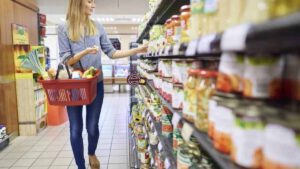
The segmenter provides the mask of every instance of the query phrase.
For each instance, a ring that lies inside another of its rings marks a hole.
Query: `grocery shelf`
[[[220,168],[225,169],[241,169],[241,167],[236,166],[230,159],[228,155],[224,155],[215,150],[213,145],[210,139],[206,133],[198,131],[198,130],[194,125],[187,121],[183,119],[182,112],[176,110],[172,108],[171,104],[166,101],[157,91],[154,87],[153,82],[154,81],[148,80],[147,84],[160,98],[161,99],[163,104],[172,112],[178,114],[181,118],[181,119],[184,123],[188,123],[193,129],[193,136],[196,137],[201,146],[210,156],[216,163]]]
[[[299,52],[300,50],[299,46],[300,40],[300,12],[296,12],[296,13],[286,16],[271,20],[260,24],[254,25],[251,27],[247,35],[246,42],[246,51],[250,53],[271,53],[294,52]]]
[[[0,151],[1,151],[9,145],[9,136],[7,136],[2,140],[0,140]]]
[[[164,24],[166,20],[172,16],[172,15],[177,14],[179,13],[180,7],[184,5],[189,4],[189,0],[161,0],[161,1],[157,8],[149,20],[145,28],[142,32],[138,38],[137,43],[141,43],[143,39],[148,39],[149,37],[149,32],[152,26],[156,24]]]
[[[176,163],[176,159],[173,154],[172,151],[173,149],[170,140],[162,136],[162,126],[161,122],[156,122],[155,119],[151,113],[150,118],[151,116],[151,120],[154,125],[155,130],[157,133],[157,134],[159,141],[162,145],[162,147],[164,151],[167,158],[169,159],[170,163],[170,168],[168,169],[176,169],[177,164]]]

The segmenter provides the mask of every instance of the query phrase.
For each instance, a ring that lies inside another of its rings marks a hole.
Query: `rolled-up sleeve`
[[[60,61],[63,61],[68,57],[72,55],[71,46],[70,48],[70,43],[69,39],[67,35],[65,24],[60,24],[58,27],[58,35],[59,51]]]
[[[107,35],[102,25],[100,25],[100,42],[101,48],[106,55],[110,58],[112,58],[113,54],[117,51],[116,50],[107,36]]]

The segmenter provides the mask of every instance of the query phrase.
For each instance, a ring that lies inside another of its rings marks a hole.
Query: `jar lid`
[[[180,8],[180,12],[189,11],[190,11],[190,5],[184,5]]]
[[[171,18],[167,20],[166,20],[165,24],[167,24],[171,23],[172,19]]]
[[[189,69],[188,72],[189,75],[193,76],[197,76],[199,74],[200,70],[201,69]]]
[[[179,15],[174,15],[171,17],[172,21],[175,20],[179,20],[180,19]]]
[[[205,70],[201,70],[198,75],[199,77],[206,78],[216,78],[218,76],[218,72],[217,71]]]

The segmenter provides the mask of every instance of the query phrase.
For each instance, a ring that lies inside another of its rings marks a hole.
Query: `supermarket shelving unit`
[[[300,12],[297,12],[290,15],[274,19],[258,24],[249,24],[239,25],[228,29],[221,33],[201,37],[198,39],[185,44],[176,45],[138,56],[142,59],[179,59],[196,58],[202,60],[212,60],[219,59],[222,52],[233,52],[251,55],[271,54],[292,53],[300,52],[299,43],[300,45]],[[147,84],[160,98],[163,104],[172,112],[178,116],[183,123],[190,126],[193,130],[192,135],[197,138],[201,146],[217,164],[221,169],[238,169],[242,168],[233,163],[230,159],[228,155],[224,155],[215,150],[211,140],[206,133],[198,131],[194,125],[183,119],[182,112],[173,109],[170,103],[165,100],[154,87],[153,82],[154,81],[148,80]],[[180,6],[189,2],[185,1],[178,1],[174,0],[170,1],[166,0],[162,0],[162,1],[148,22],[146,27],[136,42],[141,43],[143,39],[149,38],[149,31],[154,24],[163,24],[172,15],[177,13]],[[164,148],[171,149],[173,148],[165,145],[164,144]],[[299,111],[299,107],[296,105],[296,111]],[[159,130],[159,125],[157,124],[156,129]],[[296,104],[300,104],[296,100]],[[167,152],[171,150],[166,150]]]
[[[149,37],[149,32],[152,26],[156,24],[164,24],[165,21],[173,15],[179,12],[181,6],[184,5],[189,4],[189,0],[162,0],[153,14],[147,23],[146,27],[145,28],[140,35],[137,41],[139,43],[141,43],[143,39],[148,39]]]
[[[0,140],[0,152],[9,145],[9,140],[10,142],[9,136],[6,136],[4,139]]]

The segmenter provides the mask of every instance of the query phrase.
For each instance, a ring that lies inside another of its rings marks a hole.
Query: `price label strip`
[[[178,42],[175,46],[174,44],[173,51],[173,55],[175,56],[179,55],[180,50],[179,52],[180,49],[180,45]]]
[[[171,166],[170,161],[167,157],[166,160],[164,162],[164,167],[167,169],[169,169]]]
[[[195,56],[196,55],[196,51],[198,42],[198,38],[197,40],[194,40],[190,42],[186,51],[185,55],[188,56]]]
[[[197,53],[211,53],[211,48],[210,48],[212,41],[216,38],[216,34],[212,34],[207,36],[206,36],[200,39],[199,44],[198,42]]]
[[[184,123],[182,130],[182,134],[183,138],[186,142],[190,141],[191,136],[194,130],[190,124],[186,123]]]
[[[167,46],[165,49],[164,54],[164,56],[168,56],[169,54],[169,52],[171,48],[171,46]]]
[[[245,50],[246,46],[246,38],[251,26],[250,24],[245,24],[237,26],[236,26],[229,29],[225,31],[222,37],[221,42],[221,49],[224,51],[241,51]]]
[[[162,146],[161,141],[158,145],[158,150],[161,151],[162,151]]]
[[[181,118],[177,113],[174,113],[172,119],[172,123],[175,128],[178,124]]]

